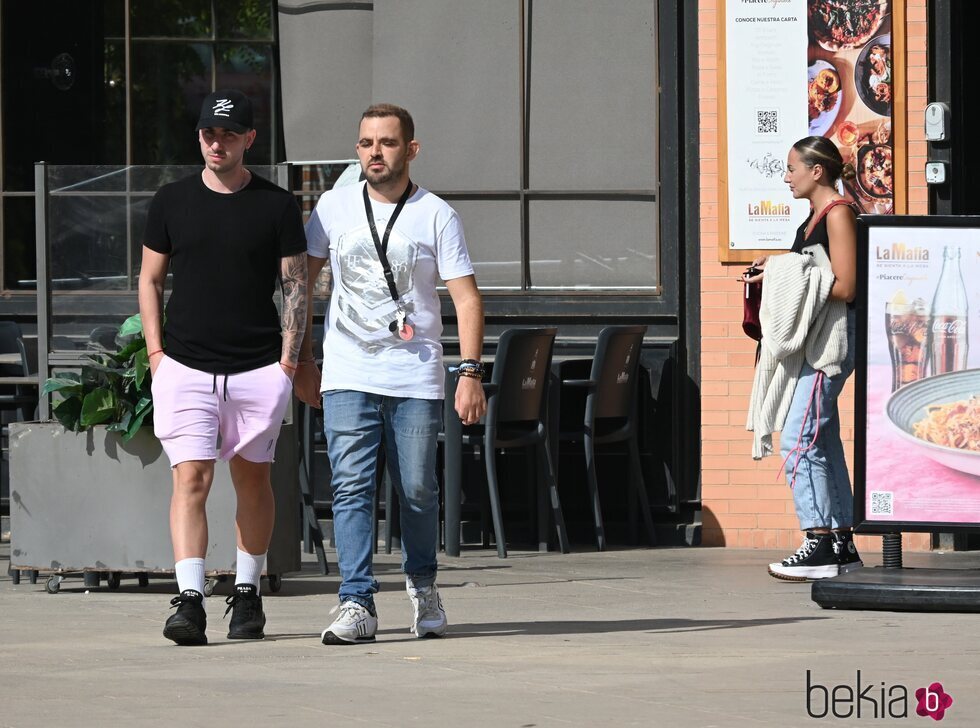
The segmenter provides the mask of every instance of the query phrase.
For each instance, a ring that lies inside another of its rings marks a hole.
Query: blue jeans
[[[781,434],[781,452],[784,459],[787,482],[792,483],[795,506],[802,530],[817,528],[843,529],[853,525],[853,497],[840,432],[838,397],[855,366],[856,318],[853,309],[847,311],[847,337],[848,351],[840,373],[832,378],[824,376],[817,392],[813,393],[817,373],[808,363],[804,363],[788,415]],[[815,443],[813,440],[818,402],[819,398],[819,429]],[[806,451],[789,453],[797,446]],[[812,392],[815,400],[810,401]]]
[[[437,569],[436,553],[438,545],[439,489],[436,464],[438,435],[442,421],[442,401],[394,397],[348,390],[325,391],[323,398],[324,428],[332,474],[334,534],[342,583],[338,595],[341,603],[352,599],[374,612],[374,596],[379,586],[373,575],[373,537],[376,466],[380,446],[383,440],[386,449],[387,469],[399,499],[403,570],[417,587],[429,586],[435,581]]]

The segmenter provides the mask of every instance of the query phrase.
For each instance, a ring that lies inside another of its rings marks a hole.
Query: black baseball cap
[[[206,97],[202,104],[200,117],[196,130],[212,127],[225,128],[237,133],[244,133],[254,128],[252,106],[248,97],[239,91],[227,89],[219,89]]]

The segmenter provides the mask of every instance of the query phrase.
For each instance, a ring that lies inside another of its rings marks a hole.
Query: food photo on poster
[[[855,166],[857,178],[844,184],[843,194],[863,213],[890,214],[894,212],[894,172],[892,126],[893,102],[891,23],[891,8],[888,0],[808,0],[809,64],[807,98],[810,134],[828,136],[838,145],[844,161]]]
[[[840,76],[834,67],[826,61],[817,59],[808,69],[809,84],[808,89],[808,104],[809,134],[823,136],[830,130],[834,123],[841,105],[842,99]]]
[[[980,524],[980,346],[970,346],[980,327],[980,220],[968,218],[875,218],[862,219],[859,236],[867,268],[867,296],[863,309],[867,371],[863,378],[864,424],[863,439],[863,499],[866,520],[873,522]]]
[[[808,11],[809,20],[815,38],[821,47],[829,51],[838,51],[844,49],[859,47],[868,41],[881,26],[888,14],[888,0],[810,0]]]

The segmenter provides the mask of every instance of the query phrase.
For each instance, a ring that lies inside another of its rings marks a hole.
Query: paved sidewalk
[[[12,585],[6,573],[9,542],[0,549],[0,726],[413,726],[678,726],[933,725],[915,714],[914,690],[938,680],[955,700],[940,726],[976,726],[980,720],[980,620],[977,615],[825,611],[809,600],[810,585],[778,582],[767,575],[765,565],[776,553],[702,548],[581,551],[568,555],[517,552],[504,561],[485,551],[465,551],[461,558],[442,560],[440,584],[451,623],[451,635],[443,640],[416,640],[407,632],[411,614],[395,556],[378,557],[380,630],[376,644],[328,648],[318,643],[339,584],[336,575],[321,577],[309,561],[302,573],[284,578],[282,592],[266,597],[267,640],[255,643],[225,640],[223,584],[208,602],[210,646],[179,649],[160,636],[175,584],[154,579],[146,589],[125,578],[119,590],[85,589],[80,578],[65,580],[58,595],[46,594],[43,583]],[[811,673],[811,712],[827,710],[822,686],[842,697],[870,686],[856,718],[857,699],[835,705],[848,719],[807,717],[806,670]],[[980,567],[980,554],[906,554],[906,566]],[[882,721],[882,711],[901,712],[906,704],[890,703],[902,688],[908,690],[908,719]]]

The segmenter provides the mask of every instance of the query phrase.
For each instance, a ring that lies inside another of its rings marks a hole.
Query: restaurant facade
[[[751,461],[745,413],[755,365],[755,344],[742,333],[742,286],[734,280],[754,257],[788,248],[808,209],[793,201],[781,181],[785,153],[794,140],[809,133],[829,137],[857,169],[858,178],[846,186],[845,195],[867,215],[976,215],[979,205],[969,192],[973,172],[966,167],[966,125],[973,102],[962,86],[966,74],[959,52],[977,18],[970,4],[921,0],[881,2],[752,2],[748,0],[699,0],[700,212],[701,288],[702,544],[793,550],[799,539],[798,522],[778,457]],[[855,377],[851,378],[841,399],[842,434],[853,473],[856,421]],[[902,543],[912,550],[954,545],[953,539],[924,533],[905,533]],[[870,162],[875,154],[887,154],[891,171],[888,180]],[[858,549],[881,550],[878,537],[860,537]],[[939,183],[931,175],[939,162],[947,176]],[[907,475],[897,467],[890,477],[899,482]],[[927,127],[927,120],[942,123],[943,132]],[[965,546],[970,540],[957,537],[955,544]]]
[[[560,353],[587,354],[605,324],[645,323],[644,471],[661,542],[791,550],[799,544],[798,525],[777,457],[753,462],[745,423],[756,345],[742,333],[742,270],[759,250],[785,250],[804,214],[781,189],[781,171],[789,143],[811,132],[828,136],[856,160],[870,147],[890,155],[895,171],[885,190],[879,178],[849,192],[868,214],[969,213],[972,170],[964,169],[963,125],[971,105],[956,51],[975,11],[948,0],[850,0],[871,15],[845,38],[833,24],[814,22],[815,7],[848,4],[810,0],[710,0],[659,2],[652,0],[438,0],[351,2],[288,0],[138,0],[1,2],[0,81],[1,317],[16,320],[29,333],[34,325],[35,162],[89,166],[93,177],[129,168],[199,164],[192,130],[200,99],[213,88],[237,86],[255,98],[259,136],[251,164],[291,163],[287,180],[305,212],[351,165],[357,117],[369,103],[385,99],[412,110],[423,150],[412,171],[418,182],[449,200],[462,216],[486,306],[489,340],[510,326],[558,325]],[[116,323],[135,311],[141,228],[149,194],[129,192],[123,217],[91,208],[87,223],[50,242],[56,334],[83,347],[91,329]],[[927,142],[923,116],[933,100],[947,103],[947,140]],[[842,401],[844,441],[853,442],[853,384]],[[948,182],[930,185],[924,175],[927,161],[945,162]],[[929,534],[911,534],[904,541],[911,550],[933,547]],[[609,503],[609,519],[623,526],[625,509]],[[454,323],[449,305],[444,311],[451,351]]]

